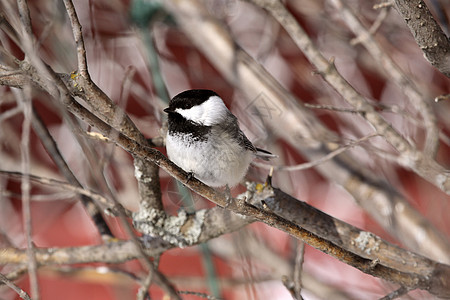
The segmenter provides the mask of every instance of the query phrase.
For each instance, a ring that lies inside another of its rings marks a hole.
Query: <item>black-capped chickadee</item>
[[[218,94],[210,90],[195,89],[185,91],[173,97],[164,112],[168,113],[168,132],[166,138],[167,155],[171,160],[185,171],[191,173],[198,179],[209,186],[216,187],[226,186],[232,187],[238,184],[246,174],[250,164],[255,157],[267,160],[276,156],[264,150],[256,148],[248,139],[239,127],[238,120],[228,109]]]

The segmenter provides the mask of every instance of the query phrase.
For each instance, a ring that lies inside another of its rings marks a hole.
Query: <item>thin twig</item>
[[[305,245],[303,242],[299,241],[297,247],[293,276],[294,288],[295,295],[297,300],[301,300],[302,298],[301,294],[302,284],[301,274],[303,269],[304,253]]]
[[[32,299],[40,299],[39,290],[39,286],[37,274],[37,265],[35,257],[33,241],[30,196],[31,189],[29,176],[26,175],[22,177],[21,183],[22,203],[22,212],[26,238],[27,244],[28,270],[30,275],[29,279],[30,281]],[[22,107],[24,118],[22,126],[21,149],[21,170],[23,174],[29,174],[30,168],[30,140],[31,118],[32,118],[31,111],[31,92],[29,87],[22,91],[20,91],[18,97],[21,101],[17,104]]]
[[[8,176],[12,178],[16,178],[20,179],[26,176],[32,181],[38,182],[38,183],[51,186],[51,187],[61,189],[61,190],[74,192],[74,193],[86,196],[101,204],[105,207],[110,208],[110,209],[114,207],[114,203],[107,198],[91,190],[81,187],[75,186],[69,183],[54,179],[35,175],[31,174],[26,174],[19,172],[0,170],[0,174]]]
[[[32,29],[31,22],[30,13],[27,2],[26,0],[17,0],[18,10],[19,10],[20,18],[22,25],[22,30],[23,28],[25,34],[29,36],[31,39],[32,35]]]
[[[381,2],[373,5],[373,9],[380,9],[392,7],[394,5],[394,1],[393,0],[389,0],[387,1]]]
[[[23,290],[11,281],[4,275],[0,273],[0,280],[13,290],[19,295],[19,297],[25,300],[31,300],[30,296]]]
[[[402,296],[407,294],[407,293],[412,290],[407,288],[403,286],[398,289],[394,291],[379,299],[380,300],[391,300],[396,299]]]
[[[315,167],[328,161],[332,159],[342,153],[366,141],[371,138],[376,137],[381,135],[376,133],[375,134],[369,135],[361,138],[357,140],[352,141],[348,144],[340,147],[324,156],[319,159],[297,165],[291,166],[277,166],[275,167],[271,165],[255,162],[251,163],[257,166],[262,168],[269,169],[273,167],[275,171],[285,171],[290,172],[303,170]]]
[[[136,297],[137,300],[144,300],[148,295],[148,290],[153,280],[154,274],[154,272],[149,272],[141,282],[141,285],[138,290]]]
[[[371,26],[368,31],[371,35],[374,35],[378,30],[381,26],[388,15],[390,7],[390,6],[386,7],[382,7],[380,12]],[[350,45],[355,46],[360,43],[361,43],[361,40],[365,37],[359,36],[350,41]]]
[[[33,113],[32,123],[34,130],[39,137],[46,150],[57,166],[59,170],[70,184],[80,190],[83,190],[82,186],[67,164],[60,151],[59,150],[58,146],[42,120],[37,110],[33,107],[32,111]],[[96,205],[92,198],[81,192],[81,200],[86,209],[103,239],[112,238],[112,234],[106,222],[101,213],[100,207]],[[108,201],[105,202],[106,199],[97,194],[101,199],[105,205]]]
[[[362,114],[366,112],[362,110],[357,110],[353,108],[347,108],[339,107],[331,105],[323,104],[316,104],[304,103],[304,106],[308,108],[315,109],[319,109],[328,110],[332,111],[349,113],[356,114]]]
[[[81,76],[88,80],[90,79],[87,63],[86,52],[82,31],[82,27],[80,23],[73,4],[72,0],[64,0],[65,7],[71,22],[74,39],[76,43],[77,48],[78,66],[78,70]]]
[[[189,295],[193,295],[196,296],[200,298],[204,298],[210,300],[219,300],[219,298],[209,295],[205,293],[198,292],[192,291],[178,291],[179,294]]]
[[[86,53],[81,26],[75,9],[71,0],[64,0],[67,12],[71,21],[72,29],[77,46],[78,60],[78,66],[81,77],[76,75],[72,78],[83,91],[82,95],[91,109],[99,118],[142,144],[147,144],[147,141],[126,113],[119,107],[90,79],[87,68],[86,57]],[[148,204],[157,209],[162,210],[162,200],[160,188],[159,173],[157,166],[136,156],[134,161],[138,183],[138,187],[141,203]]]

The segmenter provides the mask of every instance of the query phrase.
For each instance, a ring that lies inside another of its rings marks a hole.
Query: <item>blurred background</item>
[[[273,164],[277,166],[293,166],[310,161],[293,143],[274,130],[289,111],[263,93],[248,95],[245,84],[238,89],[217,67],[217,62],[207,55],[190,39],[190,35],[204,35],[195,28],[179,28],[175,18],[156,1],[75,0],[74,4],[83,29],[89,69],[93,81],[116,103],[123,108],[147,138],[158,137],[166,119],[162,111],[170,97],[186,89],[205,88],[216,91],[240,121],[241,128],[256,145],[280,156]],[[236,232],[219,237],[203,245],[166,251],[160,258],[160,269],[179,290],[200,292],[224,299],[293,299],[280,278],[292,275],[294,262],[301,245],[287,234],[260,223],[255,223]],[[338,144],[345,145],[373,133],[372,127],[348,105],[338,93],[326,83],[277,21],[250,2],[234,0],[199,1],[211,19],[227,31],[235,44],[243,49],[273,77],[307,112],[320,120],[338,139]],[[368,100],[390,124],[419,149],[425,148],[424,123],[418,110],[375,58],[371,56],[345,22],[342,11],[329,1],[288,1],[284,4],[326,58],[334,58],[335,67],[349,83]],[[83,185],[101,193],[112,193],[128,210],[137,211],[139,207],[137,185],[131,156],[113,144],[78,136],[72,127],[62,120],[63,111],[45,94],[34,91],[32,95],[33,103],[75,175]],[[390,7],[374,9],[375,1],[344,1],[367,28],[375,25],[374,40],[418,89],[436,117],[440,138],[435,160],[446,169],[450,164],[449,101],[434,102],[435,97],[450,93],[449,80],[427,62],[401,17]],[[346,151],[368,172],[390,184],[442,237],[442,243],[448,244],[450,235],[449,196],[414,172],[404,168],[396,161],[396,152],[379,136],[360,143]],[[112,266],[97,264],[40,268],[38,274],[43,299],[133,299],[139,286],[128,274],[143,275],[139,262],[133,261]],[[274,171],[273,184],[289,194],[335,217],[413,251],[394,235],[390,224],[381,224],[343,187],[316,169],[290,170],[281,168]],[[72,247],[97,244],[102,240],[75,194],[47,186],[33,185],[31,191],[34,241],[37,247]],[[378,299],[399,287],[365,274],[305,244],[302,279],[304,299]],[[77,69],[77,57],[71,27],[62,1],[34,0],[28,2],[33,24],[33,32],[40,44],[39,56],[57,72],[69,74]],[[20,171],[23,114],[17,108],[17,90],[0,85],[0,166],[1,170]],[[0,243],[21,248],[26,247],[21,209],[20,182],[3,174],[0,178]],[[189,202],[182,199],[175,179],[160,171],[164,205],[168,213],[175,214],[182,206],[196,209],[214,207],[212,203],[194,194]],[[64,180],[33,131],[29,141],[31,174]],[[449,0],[426,2],[444,30],[448,33]],[[0,29],[1,46],[22,60],[23,54],[9,37]],[[264,181],[268,168],[252,166],[249,179]],[[116,218],[107,217],[108,223],[117,237],[126,237]],[[19,299],[13,291],[0,285],[0,299]],[[423,291],[412,291],[404,299],[430,299],[431,295]],[[150,290],[151,299],[163,299],[164,293],[153,284]],[[26,274],[16,283],[28,292],[28,279]],[[74,119],[80,129],[89,130],[89,125]],[[204,39],[203,50],[215,42]],[[182,295],[183,299],[199,299],[194,295]],[[449,257],[431,257],[444,263]],[[13,266],[2,267],[2,273],[8,273]],[[294,136],[300,142],[310,137]],[[246,190],[241,186],[232,192],[237,193]],[[422,240],[427,245],[426,231]],[[215,60],[223,60],[218,52]],[[281,127],[280,131],[293,129]]]

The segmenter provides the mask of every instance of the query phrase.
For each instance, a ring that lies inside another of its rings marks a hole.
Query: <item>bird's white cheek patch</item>
[[[207,126],[215,125],[221,123],[227,115],[228,110],[220,97],[216,96],[211,96],[208,100],[197,106],[195,106],[189,109],[184,109],[178,108],[174,110],[181,115],[186,119],[194,122],[200,124]]]
[[[196,106],[189,109],[183,109],[179,108],[175,109],[175,113],[176,112],[183,116],[185,119],[190,120],[196,123],[200,123],[203,124],[202,109],[202,107],[200,106]]]

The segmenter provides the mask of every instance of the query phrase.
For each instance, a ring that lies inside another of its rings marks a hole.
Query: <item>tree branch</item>
[[[90,76],[88,72],[88,67],[87,63],[86,52],[84,42],[82,31],[82,27],[80,23],[73,4],[72,0],[64,0],[64,4],[70,20],[72,27],[73,34],[76,45],[77,50],[78,66],[78,70],[81,76],[83,76],[86,80],[90,80]]]
[[[359,20],[350,8],[341,0],[332,0],[331,2],[338,11],[342,15],[342,19],[353,32],[354,34],[358,36],[361,43],[371,55],[378,64],[383,67],[385,76],[393,81],[405,94],[415,109],[423,118],[427,135],[424,145],[424,153],[434,158],[439,145],[439,132],[437,126],[437,121],[431,106],[430,101],[426,101],[425,96],[421,93],[416,85],[404,74],[396,63],[392,60],[375,40],[372,35]]]
[[[237,199],[227,207],[235,213],[247,216],[284,231],[320,250],[366,273],[392,282],[411,289],[425,289],[435,295],[442,297],[450,296],[450,266],[437,263],[413,253],[406,251],[387,242],[372,234],[358,229],[350,225],[331,217],[307,204],[291,197],[279,190],[268,187],[261,191],[249,191],[238,197],[247,197],[250,203]],[[132,242],[112,242],[105,245],[70,248],[37,249],[36,256],[39,265],[68,264],[95,262],[118,263],[137,258],[142,255]],[[11,248],[1,249],[0,263],[21,264],[26,258],[25,251]],[[157,244],[155,240],[151,247],[144,250],[146,255],[157,256],[168,249],[175,246],[167,243]],[[224,204],[227,201],[225,195],[217,195],[209,200]],[[197,191],[207,191],[211,189],[194,179],[194,186],[198,186]],[[167,171],[178,168],[165,159],[171,166]],[[194,188],[188,183],[188,188]],[[249,203],[257,204],[260,208]],[[205,241],[199,240],[196,244]]]
[[[408,1],[410,0],[394,0],[394,6],[398,13],[402,16],[411,32],[418,45],[423,52],[427,60],[442,73],[448,77],[450,77],[450,43],[449,39],[442,30],[435,20],[424,1],[420,0]]]
[[[383,135],[387,142],[393,146],[398,151],[399,155],[398,163],[407,168],[411,169],[423,178],[450,195],[450,176],[443,167],[418,150],[376,112],[374,108],[342,77],[335,67],[333,62],[326,59],[316,47],[300,25],[279,0],[250,0],[255,4],[265,9],[280,23],[307,58],[317,69],[319,74],[337,91],[341,94],[344,99],[356,109],[364,111],[363,117],[375,128],[378,134]]]
[[[310,161],[315,161],[324,157],[339,146],[336,142],[339,138],[334,133],[327,129],[319,119],[299,105],[299,100],[295,98],[257,62],[234,42],[232,37],[199,1],[193,0],[171,1],[164,1],[165,8],[176,18],[180,28],[192,42],[209,60],[222,75],[245,95],[241,100],[247,101],[247,105],[259,97],[264,98],[282,111],[279,115],[273,115],[271,120],[263,125],[270,127],[271,132],[275,135],[286,141]],[[450,263],[447,253],[450,253],[450,244],[437,229],[432,226],[423,216],[411,207],[405,197],[385,181],[376,176],[365,168],[360,160],[343,152],[338,157],[316,167],[317,171],[330,181],[336,183],[341,186],[353,196],[358,204],[362,206],[381,226],[410,248],[442,262]],[[418,239],[417,231],[426,231],[428,244]],[[401,213],[395,208],[401,206]],[[210,42],[204,44],[205,39]]]

